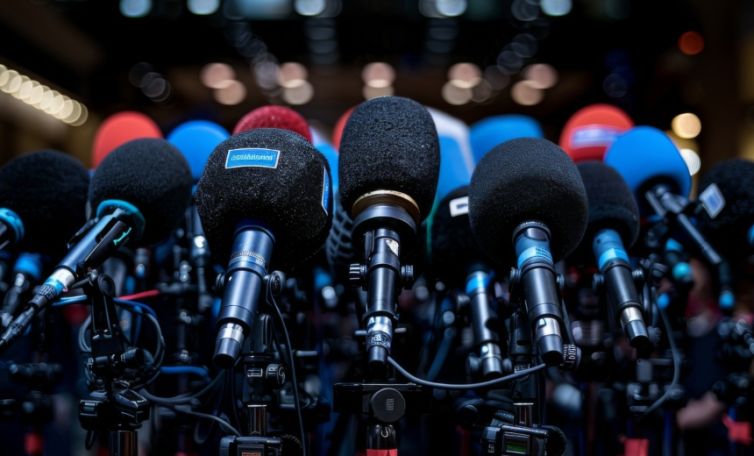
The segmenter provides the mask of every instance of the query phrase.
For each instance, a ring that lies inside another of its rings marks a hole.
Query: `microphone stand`
[[[261,310],[254,321],[253,328],[245,344],[246,349],[240,358],[244,380],[242,402],[247,424],[243,436],[227,435],[221,438],[219,449],[219,456],[242,456],[250,454],[258,454],[268,456],[280,456],[283,450],[282,438],[269,435],[269,409],[275,408],[280,409],[280,405],[277,401],[279,389],[284,385],[286,378],[286,369],[277,359],[274,339],[274,325],[272,317]],[[275,272],[265,277],[263,295],[266,296],[266,290],[270,285],[270,278]],[[234,402],[233,407],[238,407]]]
[[[137,430],[150,414],[148,401],[130,387],[129,383],[123,376],[127,369],[142,369],[145,365],[145,352],[137,348],[126,348],[118,322],[118,314],[113,301],[114,283],[108,276],[91,271],[81,285],[91,304],[91,354],[87,362],[88,367],[94,375],[89,387],[94,389],[89,398],[81,400],[79,404],[79,421],[83,428],[89,432],[88,444],[95,432],[106,432],[108,436],[110,456],[138,456]]]
[[[365,206],[354,219],[352,242],[363,242],[363,263],[352,264],[349,269],[349,278],[352,285],[359,286],[367,292],[367,305],[362,319],[365,329],[356,331],[356,336],[365,338],[367,361],[373,382],[349,383],[339,383],[334,386],[334,407],[336,411],[366,416],[366,452],[378,451],[393,456],[398,454],[398,442],[396,424],[405,414],[409,403],[417,403],[416,411],[426,409],[424,388],[412,383],[400,384],[388,381],[387,358],[391,352],[394,334],[403,333],[402,328],[394,328],[397,319],[395,309],[399,292],[413,283],[413,266],[401,264],[401,250],[416,237],[416,221],[419,213],[413,215],[408,211],[419,210],[389,192],[376,192],[357,204]]]

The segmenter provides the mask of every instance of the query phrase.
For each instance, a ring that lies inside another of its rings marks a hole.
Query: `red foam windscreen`
[[[562,149],[576,162],[591,160],[602,160],[606,151],[618,135],[633,127],[633,122],[629,116],[619,108],[605,104],[595,104],[583,108],[576,112],[567,122],[562,132],[559,143]]]
[[[112,115],[103,121],[96,133],[94,139],[91,158],[93,168],[96,168],[103,159],[113,150],[123,144],[134,139],[147,138],[163,138],[163,135],[159,128],[153,120],[147,116],[141,113],[132,111],[124,111]]]

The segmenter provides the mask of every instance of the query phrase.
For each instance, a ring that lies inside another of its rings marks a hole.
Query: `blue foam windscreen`
[[[529,116],[514,114],[489,117],[478,122],[471,126],[470,131],[470,139],[475,162],[478,163],[484,155],[496,146],[512,139],[529,137],[536,138],[543,138],[543,133],[540,124],[535,120]]]
[[[676,194],[687,197],[691,189],[691,178],[689,170],[678,149],[664,132],[653,127],[645,126],[638,126],[619,136],[608,150],[604,158],[604,162],[618,171],[635,194],[638,201],[644,201],[644,196],[638,193],[644,191],[643,185],[649,181],[668,184]]]
[[[229,137],[229,133],[221,126],[213,122],[204,120],[192,120],[184,123],[175,128],[168,136],[167,140],[183,154],[187,161],[190,167],[193,179],[196,181],[200,178],[209,157],[217,145]]]
[[[329,164],[332,183],[333,194],[338,188],[338,160],[339,156],[337,151],[328,141],[324,135],[319,132],[316,128],[311,128],[312,142],[314,146],[324,157]]]

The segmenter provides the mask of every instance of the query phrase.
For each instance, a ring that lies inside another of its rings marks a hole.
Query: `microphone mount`
[[[413,266],[401,264],[402,250],[413,241],[416,236],[419,219],[418,205],[407,195],[392,191],[376,191],[363,196],[354,203],[352,210],[354,217],[353,239],[363,241],[363,263],[352,264],[349,269],[349,278],[351,283],[367,291],[367,308],[362,320],[366,328],[366,345],[369,366],[375,376],[382,377],[386,374],[387,358],[390,354],[396,318],[395,308],[400,288],[411,286],[414,280]]]

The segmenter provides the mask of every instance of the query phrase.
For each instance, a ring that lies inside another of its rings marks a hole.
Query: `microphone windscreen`
[[[638,206],[631,191],[619,173],[609,166],[599,161],[585,161],[578,164],[578,168],[587,194],[589,219],[588,231],[593,234],[602,229],[606,228],[616,230],[619,234],[626,248],[631,247],[639,236],[640,218]]]
[[[587,160],[602,160],[606,151],[619,135],[633,127],[633,121],[625,112],[614,106],[606,104],[593,104],[585,107],[576,112],[567,122],[561,134],[559,143],[565,152],[576,162]]]
[[[297,112],[287,107],[275,105],[268,105],[253,110],[246,114],[234,127],[233,134],[236,134],[258,128],[276,128],[291,131],[298,134],[311,143],[312,137],[308,122]]]
[[[96,168],[108,154],[121,145],[134,139],[145,138],[162,138],[163,136],[159,128],[153,120],[142,113],[130,111],[124,111],[112,115],[103,121],[94,137],[92,153],[92,167]]]
[[[551,232],[550,248],[555,261],[568,254],[578,245],[586,230],[588,215],[586,192],[575,164],[558,146],[544,139],[522,138],[509,141],[494,148],[479,162],[472,177],[469,195],[469,215],[472,229],[481,248],[493,258],[508,263],[515,256],[512,238],[515,228],[527,221],[543,222]]]
[[[647,190],[648,185],[663,183],[669,185],[674,193],[687,197],[691,189],[691,178],[689,170],[678,149],[664,132],[652,127],[644,126],[638,126],[620,135],[610,147],[604,157],[604,161],[619,172],[634,193],[638,201],[644,201],[643,192]]]
[[[184,123],[175,128],[168,136],[167,140],[181,152],[186,159],[190,168],[194,181],[196,181],[200,178],[207,160],[214,149],[218,144],[229,137],[229,133],[221,126],[213,122],[202,120],[192,120]]]
[[[195,194],[196,203],[213,255],[220,261],[227,261],[236,228],[242,221],[253,220],[265,225],[276,238],[272,262],[282,268],[292,267],[310,258],[322,247],[330,227],[332,202],[329,173],[326,160],[311,144],[298,134],[286,130],[259,128],[232,136],[218,146],[210,157]]]
[[[18,247],[23,251],[43,253],[56,259],[64,254],[68,241],[86,221],[86,212],[87,190],[89,186],[89,173],[77,159],[58,151],[48,150],[19,156],[0,168],[0,207],[11,209],[18,214],[24,227],[25,235]]]
[[[426,108],[415,101],[400,97],[388,96],[369,100],[356,107],[344,129],[339,160],[339,172],[341,199],[344,208],[350,211],[355,201],[363,195],[378,190],[396,191],[408,195],[417,204],[422,219],[428,215],[432,207],[439,174],[440,160],[438,136],[432,119]]]
[[[720,203],[706,197],[705,191],[713,184],[717,186],[724,200],[724,207],[712,218],[707,214],[699,218],[704,232],[710,234],[717,244],[724,248],[733,245],[738,245],[740,251],[746,250],[739,247],[745,244],[750,229],[754,224],[754,162],[742,159],[731,159],[719,163],[702,176],[699,186],[699,198],[709,210],[716,210]]]
[[[104,159],[94,173],[89,190],[89,199],[92,209],[96,210],[101,202],[111,199],[126,201],[138,208],[145,220],[145,226],[141,244],[154,244],[167,238],[183,218],[185,212],[190,202],[193,180],[186,160],[176,148],[166,141],[161,139],[146,138],[133,140],[118,147]]]
[[[435,205],[451,191],[459,187],[468,185],[473,171],[474,163],[469,140],[469,128],[464,122],[436,109],[427,108],[434,121],[438,134],[440,151],[440,169],[435,197]]]
[[[534,118],[524,115],[512,114],[510,115],[502,115],[489,117],[478,122],[471,126],[470,133],[470,139],[475,160],[477,164],[482,158],[486,154],[496,146],[512,139],[529,137],[534,138],[541,138],[544,136],[540,125]]]
[[[468,211],[468,200],[469,186],[463,186],[448,193],[439,203],[433,214],[431,222],[431,246],[430,259],[435,276],[452,286],[459,286],[465,281],[468,266],[473,262],[482,261],[485,257],[482,253],[471,230]]]

